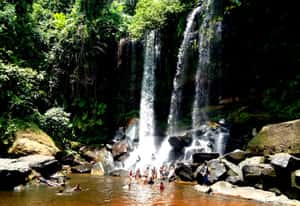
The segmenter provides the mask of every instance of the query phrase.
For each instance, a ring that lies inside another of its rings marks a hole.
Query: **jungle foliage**
[[[167,89],[160,89],[163,105],[158,106],[167,113],[169,100],[164,93],[170,92],[178,50],[184,29],[188,13],[203,1],[192,0],[36,0],[0,0],[0,137],[4,141],[15,129],[22,122],[34,123],[58,139],[70,139],[88,142],[102,142],[110,138],[120,120],[138,116],[138,108],[134,108],[130,111],[118,110],[114,100],[121,98],[120,102],[126,102],[126,97],[116,95],[116,83],[119,79],[120,71],[117,70],[117,53],[119,40],[125,37],[142,38],[148,30],[155,29],[163,31],[162,55],[165,55],[164,67],[160,72],[158,87]],[[298,12],[292,4],[283,5],[269,0],[259,3],[253,0],[224,0],[224,33],[222,41],[223,56],[222,69],[217,75],[223,78],[216,83],[222,86],[221,97],[237,96],[245,102],[254,106],[278,120],[300,119],[299,84],[299,35],[296,31],[299,17]],[[249,96],[255,96],[253,101],[249,102]]]

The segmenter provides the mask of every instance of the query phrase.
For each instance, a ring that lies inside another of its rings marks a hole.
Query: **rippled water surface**
[[[43,186],[32,186],[20,192],[16,192],[0,191],[0,206],[98,206],[102,205],[123,206],[123,205],[136,206],[142,205],[149,206],[156,206],[160,205],[171,206],[265,206],[268,204],[260,204],[254,201],[235,199],[227,197],[215,196],[200,193],[194,190],[193,186],[189,185],[173,183],[165,183],[165,189],[161,192],[158,184],[153,185],[133,184],[129,189],[127,185],[128,179],[115,177],[98,177],[87,175],[72,175],[70,183],[72,185],[79,183],[83,190],[79,192],[60,194],[58,192],[59,188],[50,188]]]

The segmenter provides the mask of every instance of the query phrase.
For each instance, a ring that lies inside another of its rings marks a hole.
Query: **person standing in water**
[[[160,183],[160,188],[159,186],[160,190],[161,191],[162,191],[166,188],[165,187],[162,181]]]
[[[203,183],[204,185],[208,185],[209,182],[208,177],[209,172],[206,160],[204,163],[202,174],[203,178]]]

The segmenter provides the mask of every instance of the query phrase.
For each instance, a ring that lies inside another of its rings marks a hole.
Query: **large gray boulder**
[[[227,175],[228,174],[229,174],[229,178],[228,176],[226,180],[227,181],[234,184],[241,182],[244,180],[243,173],[240,167],[224,159],[220,160],[223,162],[228,169]]]
[[[238,187],[231,184],[227,182],[221,181],[216,183],[210,187],[213,194],[218,194],[231,196],[236,197],[249,199],[254,200],[265,203],[276,204],[274,205],[280,204],[278,205],[293,206],[299,206],[300,202],[296,200],[292,200],[283,195],[278,196],[273,192],[266,191],[258,189],[256,189],[252,187]]]
[[[28,163],[30,168],[40,173],[42,176],[47,177],[51,176],[62,168],[60,163],[53,157],[52,156],[36,155],[30,155],[28,156],[27,156],[19,158],[19,161]]]
[[[246,152],[242,150],[237,149],[229,153],[225,154],[224,155],[223,157],[227,160],[234,163],[238,163],[242,161],[248,156],[248,152]]]
[[[239,163],[239,166],[242,170],[244,166],[247,165],[257,165],[265,162],[265,157],[261,156],[253,156],[255,157],[248,158]]]
[[[227,171],[225,166],[223,162],[222,161],[218,159],[216,159],[209,161],[207,164],[209,173],[208,175],[208,179],[210,183],[213,183],[219,180],[225,175]]]
[[[269,164],[259,164],[255,165],[247,165],[243,167],[243,174],[245,178],[246,179],[250,179],[255,178],[253,179],[264,177],[276,177],[276,174],[274,168]]]
[[[41,173],[41,175],[48,176],[55,173],[60,167],[57,161],[52,156],[36,155],[31,155],[15,159],[6,159],[0,158],[0,188],[5,189],[10,189],[21,184],[25,184],[29,180],[28,176],[30,175],[33,169]]]
[[[247,150],[255,154],[262,154],[266,155],[284,152],[284,153],[295,154],[300,154],[300,119],[292,121],[286,122],[264,126],[254,138],[248,143]]]
[[[194,175],[191,167],[188,166],[184,164],[178,164],[175,169],[175,173],[177,177],[178,176],[182,181],[194,181],[195,179],[194,180]]]

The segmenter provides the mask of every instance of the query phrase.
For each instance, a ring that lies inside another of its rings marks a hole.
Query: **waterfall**
[[[184,36],[183,40],[179,49],[177,65],[175,76],[173,83],[173,89],[171,98],[170,109],[168,120],[168,133],[169,135],[178,132],[178,125],[180,109],[182,102],[182,89],[184,81],[186,68],[186,64],[184,60],[186,59],[187,53],[187,49],[189,48],[190,44],[190,38],[193,27],[194,20],[197,15],[201,12],[202,8],[201,6],[200,6],[196,8],[188,15],[186,27],[184,32]]]
[[[225,145],[224,143],[229,135],[228,129],[221,123],[217,123],[212,126],[209,121],[205,108],[209,103],[209,97],[211,78],[215,74],[216,62],[214,61],[216,57],[216,47],[218,50],[219,43],[221,39],[222,29],[222,21],[219,15],[221,4],[214,0],[206,0],[202,2],[201,6],[196,7],[188,16],[183,40],[179,49],[177,66],[173,84],[173,89],[170,106],[170,112],[168,118],[168,128],[167,132],[168,136],[184,136],[189,133],[192,134],[192,142],[190,146],[185,148],[184,153],[184,160],[191,160],[193,152],[217,152],[222,154],[224,151]],[[194,98],[191,110],[191,129],[184,131],[179,131],[182,129],[179,126],[181,108],[183,104],[188,104],[183,101],[183,89],[186,73],[189,66],[187,63],[187,51],[190,46],[192,35],[196,29],[193,26],[196,18],[199,13],[201,13],[200,22],[198,29],[198,61],[194,79],[195,83],[195,87]],[[166,138],[161,147],[159,154],[164,154],[165,156],[159,158],[168,159],[168,154],[172,149],[168,143],[168,138]]]
[[[182,98],[182,87],[184,82],[186,65],[185,60],[187,54],[187,50],[190,45],[191,33],[193,29],[193,24],[196,16],[201,12],[202,8],[203,7],[199,6],[194,9],[188,16],[185,30],[183,40],[179,49],[177,65],[176,72],[173,83],[173,89],[171,98],[170,109],[168,119],[168,127],[167,132],[169,136],[174,134],[178,131],[178,127],[179,115]],[[162,143],[157,156],[159,156],[159,160],[156,165],[161,165],[169,159],[169,154],[172,149],[168,141],[167,136]]]
[[[214,67],[216,67],[216,63],[213,55],[215,51],[211,51],[218,45],[221,39],[222,30],[221,28],[222,24],[221,20],[217,18],[217,12],[216,2],[213,0],[209,0],[206,2],[204,2],[203,7],[204,12],[203,19],[201,25],[199,29],[199,53],[198,64],[195,79],[195,94],[193,106],[192,111],[192,126],[193,130],[197,130],[208,121],[207,115],[203,108],[209,104],[209,97],[211,76],[215,75],[214,72]],[[194,132],[193,137],[193,142],[191,147],[186,149],[201,150],[201,149],[205,152],[212,152],[224,153],[225,144],[224,142],[229,134],[227,130],[222,127],[217,128],[219,129],[214,128],[213,135],[209,138],[205,138],[205,135],[197,136],[197,132]],[[209,133],[211,129],[209,127],[205,130]],[[199,143],[196,146],[195,142]],[[210,145],[213,148],[209,148]]]
[[[157,63],[160,57],[160,41],[159,36],[157,31],[150,31],[146,36],[145,43],[144,66],[141,94],[140,109],[139,132],[139,142],[137,148],[131,153],[129,158],[125,162],[125,168],[128,169],[132,167],[142,167],[146,165],[151,163],[153,156],[156,152],[154,141],[155,130],[154,101],[155,93],[154,95],[155,81],[155,71],[157,67]]]

